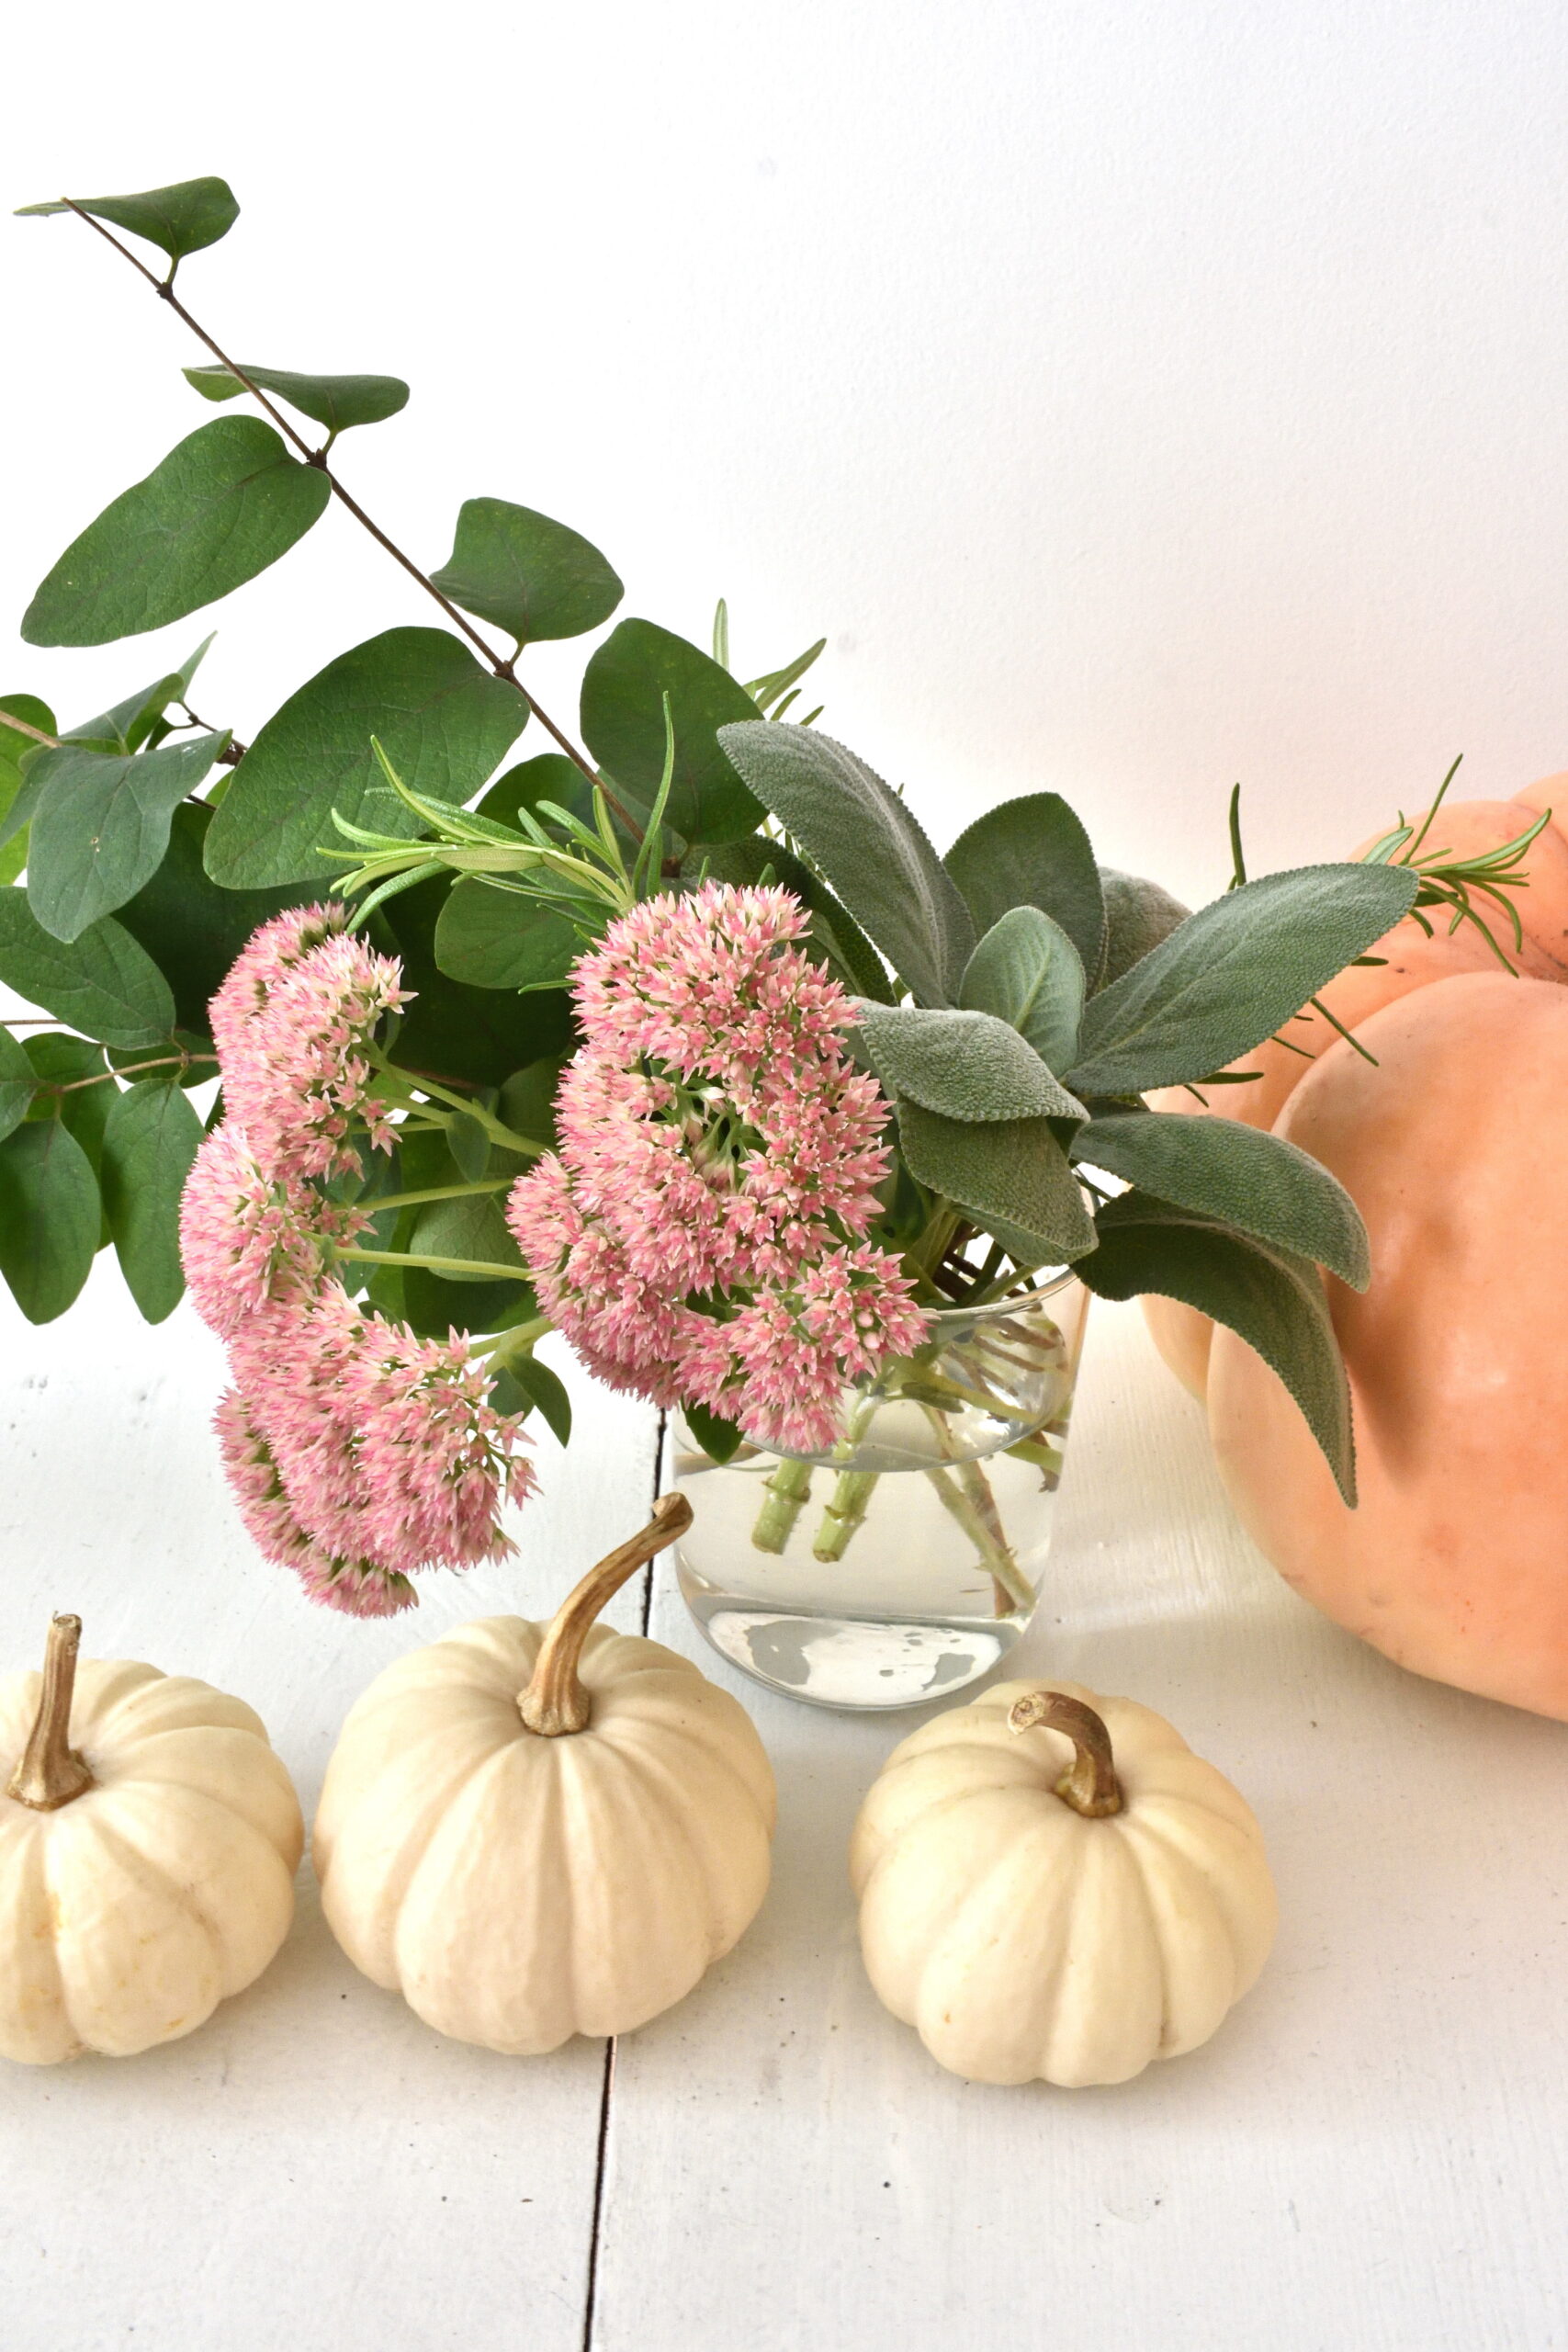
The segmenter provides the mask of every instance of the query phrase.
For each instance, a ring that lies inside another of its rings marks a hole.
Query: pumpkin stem
[[[55,1810],[71,1802],[94,1785],[93,1776],[81,1755],[69,1746],[69,1728],[82,1624],[79,1616],[55,1614],[49,1632],[39,1702],[30,1735],[6,1789],[8,1796],[36,1810]]]
[[[1009,1711],[1008,1726],[1016,1735],[1037,1725],[1062,1733],[1074,1743],[1074,1761],[1056,1782],[1054,1792],[1077,1813],[1089,1818],[1106,1817],[1121,1811],[1124,1798],[1114,1769],[1111,1736],[1102,1717],[1086,1704],[1062,1693],[1042,1690],[1017,1700]]]
[[[524,1723],[532,1731],[549,1737],[580,1732],[587,1726],[592,1713],[590,1699],[579,1678],[578,1668],[587,1633],[611,1598],[637,1568],[682,1533],[692,1522],[693,1510],[683,1493],[672,1492],[661,1498],[649,1524],[590,1571],[558,1609],[544,1638],[529,1684],[517,1701]]]

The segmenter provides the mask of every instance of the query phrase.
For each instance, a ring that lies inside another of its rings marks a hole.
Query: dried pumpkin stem
[[[683,1494],[674,1491],[661,1498],[648,1526],[592,1569],[558,1609],[544,1638],[530,1681],[517,1702],[524,1723],[532,1732],[550,1737],[581,1732],[589,1724],[592,1712],[591,1701],[577,1672],[588,1632],[612,1597],[637,1570],[692,1524],[693,1508]]]
[[[28,1742],[6,1787],[8,1796],[36,1810],[55,1810],[73,1801],[95,1784],[92,1774],[81,1755],[69,1746],[69,1731],[82,1623],[78,1616],[56,1614],[49,1632],[39,1708]]]
[[[1038,1726],[1062,1733],[1074,1743],[1074,1761],[1056,1782],[1054,1792],[1079,1815],[1091,1818],[1106,1817],[1121,1810],[1124,1799],[1114,1768],[1111,1737],[1103,1719],[1089,1706],[1063,1693],[1042,1690],[1017,1700],[1008,1713],[1009,1728],[1016,1734]]]

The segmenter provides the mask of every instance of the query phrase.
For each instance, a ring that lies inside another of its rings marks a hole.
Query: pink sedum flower
[[[367,1215],[351,1205],[330,1203],[309,1185],[265,1173],[243,1130],[227,1121],[204,1138],[181,1196],[179,1250],[196,1308],[208,1327],[225,1339],[269,1303],[311,1295],[321,1278],[331,1241],[348,1242],[371,1222]]]
[[[222,1398],[213,1419],[221,1456],[243,1523],[264,1557],[296,1573],[311,1599],[359,1617],[389,1616],[416,1605],[417,1597],[406,1577],[365,1560],[344,1560],[325,1552],[309,1537],[294,1515],[275,1458],[242,1395],[232,1390]]]

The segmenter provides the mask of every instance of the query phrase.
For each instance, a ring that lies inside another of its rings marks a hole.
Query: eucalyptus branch
[[[322,473],[333,494],[389,555],[423,589],[481,656],[493,674],[516,689],[530,713],[585,776],[605,792],[617,817],[640,839],[639,828],[607,791],[588,756],[561,729],[515,673],[516,654],[502,658],[486,638],[403,549],[378,526],[325,462],[333,435],[321,449],[313,449],[274,401],[229,355],[192,314],[174,290],[175,265],[165,279],[158,277],[119,238],[72,198],[61,199],[69,209],[113,246],[148,282],[226,370],[241,384],[308,463]]]
[[[216,1066],[219,1057],[216,1054],[183,1052],[176,1055],[162,1057],[141,1063],[106,1070],[77,1080],[59,1083],[40,1082],[36,1091],[40,1093],[62,1094],[163,1068],[189,1068],[197,1063],[210,1063]]]

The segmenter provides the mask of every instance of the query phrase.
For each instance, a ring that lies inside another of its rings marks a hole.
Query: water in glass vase
[[[741,1670],[782,1691],[822,1706],[858,1709],[902,1708],[963,1689],[1000,1664],[1028,1629],[1045,1566],[1088,1295],[1066,1276],[1028,1298],[934,1316],[930,1343],[844,1399],[844,1439],[830,1459],[802,1460],[744,1446],[728,1465],[714,1464],[680,1420],[671,1429],[674,1476],[693,1503],[694,1519],[676,1555],[682,1592],[709,1642]]]

